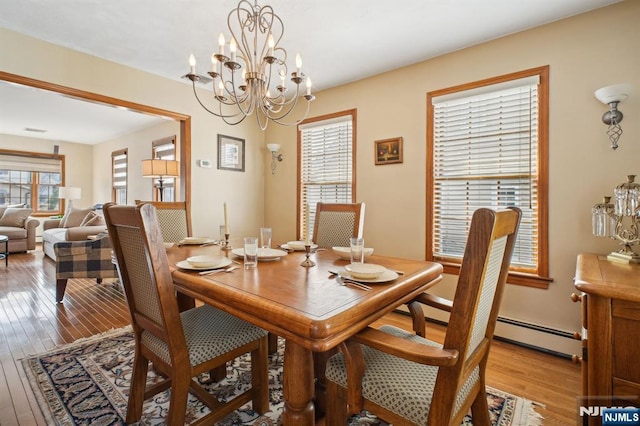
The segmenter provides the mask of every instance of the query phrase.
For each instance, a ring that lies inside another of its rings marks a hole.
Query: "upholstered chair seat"
[[[428,416],[439,367],[431,365],[425,365],[394,356],[384,352],[364,346],[363,351],[364,362],[367,366],[362,381],[362,393],[363,397],[385,407],[400,416],[417,425],[427,425]],[[329,359],[327,365],[326,378],[345,388],[347,387],[347,379],[343,356],[340,354]],[[391,335],[413,342],[442,349],[442,345],[393,326],[385,325],[380,330]],[[476,366],[456,397],[456,410],[460,409],[463,401],[467,398],[472,387],[479,379],[479,370]],[[380,383],[389,384],[384,386]]]

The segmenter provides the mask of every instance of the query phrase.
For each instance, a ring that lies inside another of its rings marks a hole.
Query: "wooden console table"
[[[575,335],[583,341],[582,369],[584,405],[589,404],[600,406],[611,405],[632,406],[640,406],[640,265],[621,263],[608,260],[605,255],[587,254],[579,254],[577,261],[575,286],[581,293],[572,295],[572,300],[583,302],[582,332]],[[600,416],[589,416],[589,425],[598,425],[602,422]]]

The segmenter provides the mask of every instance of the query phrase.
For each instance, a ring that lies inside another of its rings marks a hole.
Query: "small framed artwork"
[[[403,163],[403,137],[397,137],[388,139],[380,140],[374,142],[375,148],[375,165],[380,165],[398,163]]]
[[[218,134],[218,169],[245,172],[245,140],[239,138]]]

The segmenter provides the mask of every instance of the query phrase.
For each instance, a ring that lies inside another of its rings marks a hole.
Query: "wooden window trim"
[[[540,81],[538,90],[539,104],[538,131],[538,163],[539,173],[538,188],[539,210],[538,222],[539,226],[538,245],[538,269],[536,274],[526,274],[513,270],[509,272],[508,283],[546,289],[553,279],[549,277],[548,221],[549,193],[548,187],[549,159],[549,65],[526,70],[464,84],[430,92],[426,96],[427,107],[426,128],[427,140],[426,185],[427,191],[426,198],[427,204],[426,227],[427,232],[426,241],[426,259],[442,263],[446,273],[459,274],[459,262],[434,257],[431,231],[433,227],[433,213],[430,206],[434,206],[434,181],[433,177],[434,165],[433,157],[434,141],[434,108],[432,102],[433,98],[449,94],[523,78],[534,76],[539,76]]]
[[[338,112],[327,114],[306,119],[299,123],[297,130],[297,187],[296,216],[296,234],[300,240],[303,235],[298,235],[303,218],[300,213],[302,210],[302,187],[300,178],[301,174],[302,160],[302,132],[299,126],[316,122],[328,120],[340,117],[350,116],[352,121],[352,174],[351,178],[352,186],[351,190],[352,196],[351,202],[355,202],[356,198],[356,192],[357,184],[356,180],[357,150],[357,109],[350,109]]]

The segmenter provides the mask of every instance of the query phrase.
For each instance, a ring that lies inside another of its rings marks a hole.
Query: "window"
[[[34,214],[58,214],[62,212],[58,195],[58,188],[62,185],[63,179],[64,156],[17,151],[0,150],[0,205],[9,204],[23,204],[33,210]]]
[[[127,149],[122,149],[111,153],[112,161],[112,201],[118,204],[127,204],[128,160],[128,154]]]
[[[427,102],[428,116],[428,205],[430,209],[428,219],[427,258],[443,262],[446,272],[458,273],[473,212],[479,207],[500,208],[517,205],[523,213],[511,264],[509,282],[546,288],[548,284],[547,212],[548,114],[548,66],[429,93]]]
[[[356,109],[314,118],[304,120],[298,127],[298,151],[300,155],[298,166],[299,185],[298,190],[298,211],[297,216],[299,237],[305,236],[309,225],[309,235],[313,235],[313,226],[315,219],[316,204],[320,202],[335,203],[351,203],[355,201],[355,135]],[[304,222],[309,208],[309,224]]]
[[[152,159],[172,160],[176,160],[176,136],[172,136],[164,138],[152,142]],[[172,177],[163,177],[163,194],[162,201],[175,201],[176,197],[175,188],[176,178]],[[159,190],[153,190],[153,201],[160,201]],[[154,188],[159,188],[158,179],[154,178],[153,183]]]

